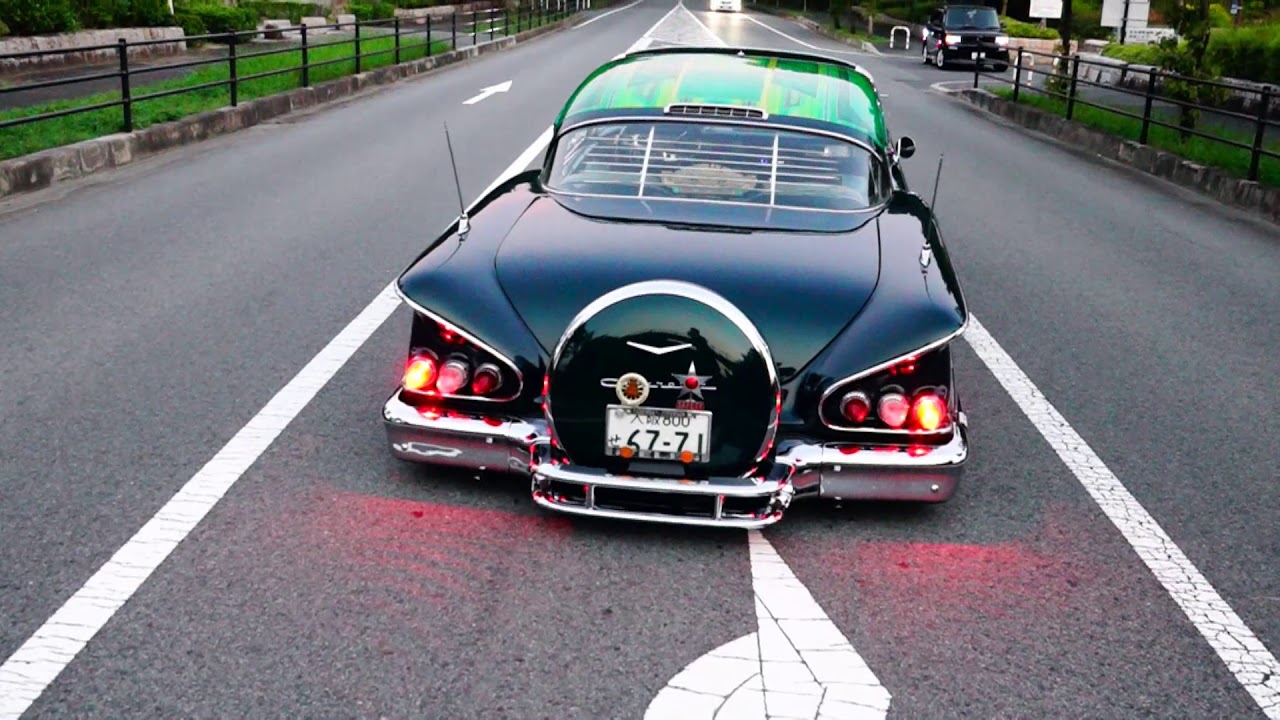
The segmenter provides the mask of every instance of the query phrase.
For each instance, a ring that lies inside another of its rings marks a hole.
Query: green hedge
[[[1101,50],[1102,55],[1131,63],[1145,65],[1158,65],[1160,61],[1160,52],[1158,46],[1154,44],[1140,44],[1130,43],[1123,45],[1116,43],[1110,43]]]
[[[241,0],[236,4],[240,9],[252,11],[259,19],[287,19],[293,24],[298,24],[303,17],[317,17],[326,16],[328,11],[323,6],[311,3],[295,2],[284,2],[277,0]]]
[[[0,21],[8,26],[14,34],[24,35],[65,32],[86,28],[145,27],[174,24],[174,18],[168,11],[167,0],[0,0]]]
[[[1009,17],[1001,17],[1001,21],[1005,24],[1007,33],[1010,37],[1021,38],[1056,39],[1060,37],[1059,32],[1052,28],[1040,28],[1038,24],[1020,21]]]
[[[1223,76],[1266,83],[1280,83],[1280,25],[1273,24],[1238,28],[1213,30],[1208,50],[1208,60],[1217,67]]]
[[[395,6],[390,3],[377,0],[369,4],[363,3],[352,3],[347,8],[349,13],[356,16],[357,20],[362,21],[378,20],[389,19],[394,17]]]
[[[217,34],[249,31],[257,28],[258,16],[253,11],[242,8],[217,5],[197,5],[186,6],[179,14],[183,19],[184,29],[191,22],[194,29],[203,24],[205,32],[196,34]]]
[[[79,29],[80,25],[71,0],[0,0],[0,18],[16,35],[26,35],[65,32]]]
[[[1280,26],[1270,25],[1213,30],[1208,51],[1208,62],[1221,76],[1266,83],[1280,83]],[[1159,50],[1155,45],[1137,44],[1120,45],[1113,43],[1103,48],[1102,55],[1137,64],[1159,65]]]

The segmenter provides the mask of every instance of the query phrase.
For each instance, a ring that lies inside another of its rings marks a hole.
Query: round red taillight
[[[403,382],[406,389],[413,391],[425,391],[431,389],[437,378],[436,360],[428,355],[416,354],[411,356],[406,366]]]
[[[846,393],[841,400],[840,407],[843,417],[853,423],[861,423],[865,421],[870,413],[871,407],[870,401],[865,393],[858,391]]]
[[[879,400],[877,412],[880,418],[885,424],[894,429],[901,428],[906,422],[911,406],[907,399],[899,393],[891,392],[882,396]]]
[[[501,383],[501,374],[499,369],[495,365],[486,363],[480,366],[476,371],[472,379],[471,385],[471,389],[474,394],[478,396],[486,396],[496,391],[499,387]]]
[[[931,393],[921,393],[915,400],[912,406],[912,424],[914,429],[926,431],[933,431],[947,425],[948,413],[946,404],[938,395]]]
[[[440,369],[436,387],[441,393],[451,395],[456,393],[467,384],[470,374],[469,366],[465,361],[458,359],[450,359]]]

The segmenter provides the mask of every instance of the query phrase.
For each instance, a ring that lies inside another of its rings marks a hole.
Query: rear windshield
[[[823,211],[856,211],[880,204],[888,184],[879,162],[870,152],[852,142],[804,132],[726,124],[647,121],[590,125],[571,131],[560,139],[547,185],[560,192],[598,196],[745,204]]]
[[[948,9],[945,18],[945,24],[947,28],[960,30],[965,29],[994,30],[999,29],[999,19],[995,9],[988,7],[956,7]]]

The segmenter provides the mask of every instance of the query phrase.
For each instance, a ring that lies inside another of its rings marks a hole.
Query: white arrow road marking
[[[463,102],[464,105],[473,105],[495,94],[508,92],[512,85],[512,81],[508,81],[483,88],[478,94]]]
[[[700,717],[727,720],[782,718],[884,720],[892,698],[860,656],[760,532],[751,530],[748,535],[758,630],[726,644],[691,662],[660,691],[646,711],[645,720],[693,720]]]

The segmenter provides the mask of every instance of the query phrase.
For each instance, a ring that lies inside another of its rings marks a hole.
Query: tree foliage
[[[1184,138],[1190,136],[1189,130],[1194,130],[1198,122],[1199,112],[1192,104],[1211,106],[1223,103],[1227,92],[1222,88],[1197,82],[1218,78],[1217,69],[1209,60],[1208,50],[1212,27],[1208,0],[1180,0],[1169,9],[1169,19],[1175,31],[1183,39],[1165,38],[1159,42],[1159,62],[1161,69],[1174,75],[1164,79],[1162,91],[1164,95],[1179,102],[1179,125],[1183,130]]]

